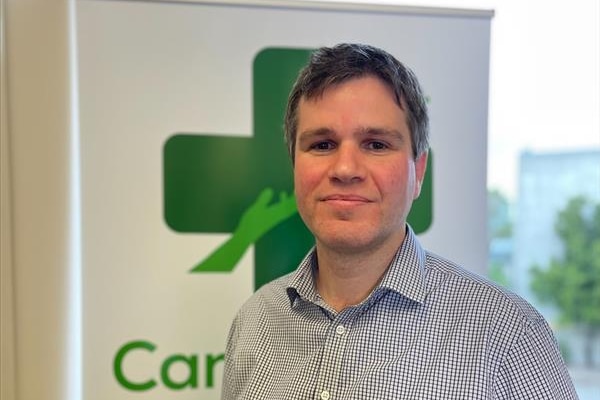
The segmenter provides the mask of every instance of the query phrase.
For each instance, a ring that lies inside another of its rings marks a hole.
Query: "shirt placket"
[[[336,400],[340,392],[339,381],[341,374],[343,357],[347,347],[349,334],[351,328],[352,312],[343,312],[332,320],[328,330],[323,352],[315,394],[315,400]]]

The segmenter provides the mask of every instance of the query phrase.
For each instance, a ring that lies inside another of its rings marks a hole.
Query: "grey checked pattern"
[[[320,299],[313,283],[313,272],[316,268],[314,251],[308,254],[296,271],[264,286],[245,303],[232,324],[227,345],[222,400],[321,400],[408,399],[577,399],[575,391],[549,326],[540,314],[522,298],[423,249],[409,227],[406,238],[380,284],[364,302],[337,313]]]

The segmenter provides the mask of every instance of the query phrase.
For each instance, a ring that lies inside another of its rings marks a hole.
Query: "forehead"
[[[353,83],[362,81],[371,82],[382,87],[386,87],[396,100],[394,85],[375,74],[370,72],[367,72],[357,75],[339,79],[323,79],[323,81],[315,85],[307,90],[300,96],[299,101],[315,101],[323,97],[325,93]]]
[[[350,79],[341,83],[333,85],[327,88],[319,95],[308,98],[302,97],[299,102],[298,109],[297,130],[299,134],[307,128],[314,129],[323,124],[333,124],[342,127],[351,124],[368,127],[374,124],[387,129],[400,129],[406,125],[406,116],[401,106],[397,103],[395,94],[388,84],[374,76],[369,75]]]

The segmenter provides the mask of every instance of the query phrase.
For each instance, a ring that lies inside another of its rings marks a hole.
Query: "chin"
[[[366,235],[364,231],[355,230],[349,230],[333,232],[328,233],[324,232],[320,235],[317,236],[317,242],[328,248],[338,251],[342,251],[350,253],[361,252],[367,250],[372,250],[377,244],[377,240],[369,235]]]
[[[375,227],[371,224],[360,224],[344,221],[336,221],[338,222],[319,225],[313,233],[318,243],[327,248],[337,251],[349,253],[371,252],[393,242],[399,246],[404,235],[405,228],[402,224],[402,229],[398,228],[386,227],[389,229],[380,229],[384,227]]]

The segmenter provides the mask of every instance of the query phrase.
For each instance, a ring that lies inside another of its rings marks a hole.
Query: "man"
[[[308,66],[302,71],[290,95],[285,124],[286,138],[294,168],[295,192],[299,214],[316,239],[316,245],[294,272],[262,287],[244,305],[233,322],[227,347],[222,399],[322,399],[568,399],[577,397],[551,332],[543,318],[526,301],[423,249],[406,221],[412,202],[418,197],[427,164],[428,140],[428,118],[425,100],[414,74],[385,51],[365,45],[344,44],[315,51]]]

